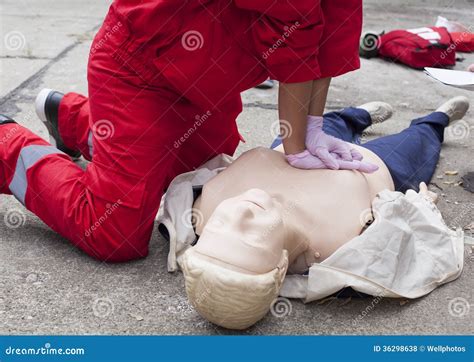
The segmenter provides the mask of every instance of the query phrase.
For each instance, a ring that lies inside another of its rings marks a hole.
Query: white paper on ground
[[[458,22],[450,21],[448,19],[441,16],[438,16],[437,21],[435,25],[437,27],[445,27],[450,33],[455,32],[465,32],[469,33],[470,31],[467,27],[462,24]]]
[[[425,67],[424,69],[425,73],[440,82],[444,84],[452,86],[470,90],[474,90],[474,72],[462,71],[450,70],[437,68]]]

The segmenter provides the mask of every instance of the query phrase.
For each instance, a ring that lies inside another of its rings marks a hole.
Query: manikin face
[[[281,259],[284,243],[285,232],[281,215],[273,199],[265,191],[258,189],[252,189],[240,195],[223,201],[215,210],[205,226],[195,249],[199,253],[233,267],[237,271],[253,274],[259,274],[266,273],[276,268]]]

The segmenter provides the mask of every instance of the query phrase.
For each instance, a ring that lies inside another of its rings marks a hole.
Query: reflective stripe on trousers
[[[25,206],[25,197],[28,185],[27,176],[27,170],[43,157],[52,154],[65,154],[53,146],[47,145],[30,145],[23,148],[21,151],[17,161],[14,175],[9,187],[10,190],[15,197]]]

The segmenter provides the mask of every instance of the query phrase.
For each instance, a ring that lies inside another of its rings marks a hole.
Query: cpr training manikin
[[[447,228],[434,202],[436,197],[422,182],[419,193],[409,189],[405,194],[395,191],[392,179],[385,163],[372,152],[362,147],[356,146],[366,160],[379,166],[379,170],[371,174],[351,171],[301,170],[289,166],[282,153],[270,149],[258,148],[246,152],[233,162],[228,156],[218,156],[197,170],[178,176],[170,185],[159,217],[160,229],[170,241],[168,268],[174,272],[180,264],[185,277],[187,293],[191,303],[202,316],[215,324],[232,329],[245,329],[264,317],[277,297],[300,298],[307,302],[326,297],[345,287],[368,294],[387,297],[417,298],[430,292],[439,285],[457,278],[461,274],[463,263],[463,234]],[[203,185],[201,195],[196,197],[197,185]],[[182,215],[190,216],[186,221]]]

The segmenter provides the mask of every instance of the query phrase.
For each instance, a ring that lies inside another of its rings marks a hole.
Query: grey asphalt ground
[[[35,216],[23,208],[13,197],[2,195],[0,199],[0,334],[226,334],[231,332],[216,327],[200,318],[187,302],[182,275],[166,273],[167,242],[155,231],[151,240],[149,258],[135,262],[111,265],[96,262],[74,248],[63,238],[52,231]],[[107,10],[108,3],[100,0],[20,0],[2,0],[0,4],[0,112],[12,116],[22,124],[46,138],[46,130],[35,116],[33,102],[38,91],[44,87],[87,94],[86,63],[90,43]],[[462,277],[417,300],[341,299],[306,305],[296,300],[292,301],[291,313],[281,318],[270,315],[244,334],[472,334],[474,323],[473,294],[474,259],[466,246],[465,268]],[[450,97],[464,95],[471,99],[474,108],[474,93],[444,86],[433,81],[421,72],[380,60],[363,60],[361,69],[334,80],[330,93],[327,108],[331,110],[375,100],[383,100],[393,105],[395,113],[392,119],[371,129],[367,137],[381,136],[400,131],[414,118],[428,113]],[[439,165],[430,188],[440,194],[439,207],[449,226],[462,227],[474,221],[474,195],[456,184],[465,173],[474,170],[474,110],[465,116],[465,129],[461,135],[448,132]],[[470,26],[474,23],[474,4],[473,0],[437,1],[367,0],[365,4],[365,30],[386,30],[434,25],[437,16],[442,15]],[[276,90],[250,90],[243,94],[245,109],[238,120],[241,132],[248,141],[239,148],[238,153],[259,145],[268,145],[272,138],[269,126],[277,119]],[[465,69],[474,59],[473,53],[457,64],[456,69]],[[444,175],[447,170],[459,172],[453,176]]]

